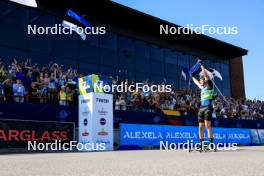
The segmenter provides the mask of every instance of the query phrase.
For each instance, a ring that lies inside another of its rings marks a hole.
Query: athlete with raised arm
[[[192,78],[194,82],[201,90],[201,103],[200,108],[198,114],[199,130],[200,146],[200,150],[204,149],[203,148],[204,138],[204,128],[206,127],[210,144],[214,143],[213,142],[213,136],[211,124],[213,110],[213,106],[212,102],[214,99],[213,83],[212,82],[209,77],[205,68],[202,64],[201,67],[203,75],[203,77],[202,75],[199,82],[195,77],[192,76]]]

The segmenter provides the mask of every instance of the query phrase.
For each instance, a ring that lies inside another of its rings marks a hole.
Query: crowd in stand
[[[45,66],[33,65],[31,59],[19,62],[15,58],[9,66],[0,59],[0,101],[12,101],[20,103],[26,102],[31,103],[47,103],[64,105],[77,105],[78,95],[78,86],[77,88],[78,77],[83,76],[75,69],[71,68],[65,69],[56,63],[51,62]],[[193,115],[197,115],[200,101],[200,93],[192,90],[178,90],[174,89],[170,92],[155,93],[150,91],[146,92],[140,90],[137,92],[124,92],[122,93],[114,92],[114,103],[115,109],[126,110],[132,110],[150,112],[159,112],[163,110],[176,110],[185,115],[191,114]],[[256,100],[237,100],[226,97],[216,96],[214,103],[214,110],[213,117],[215,117],[249,119],[264,119],[264,102]],[[121,80],[113,80],[113,84],[120,84]],[[145,82],[145,84],[151,84],[146,82]]]
[[[194,92],[191,90],[175,90],[168,93],[151,93],[147,96],[144,92],[128,93],[123,93],[117,96],[115,104],[117,109],[121,109],[125,110],[131,107],[134,109],[142,111],[153,111],[172,110],[176,110],[180,112],[184,115],[197,115],[200,104],[200,92]],[[224,118],[245,119],[253,120],[258,119],[264,119],[264,102],[257,100],[236,100],[232,98],[222,97],[217,95],[213,104],[214,109],[213,116],[215,118],[220,117]]]
[[[71,105],[76,102],[77,92],[77,87],[78,75],[77,70],[70,68],[66,70],[63,70],[62,67],[55,63],[49,63],[48,65],[44,66],[33,65],[30,58],[19,63],[15,58],[10,65],[6,66],[4,62],[0,59],[0,99],[4,101],[12,101],[21,103],[25,102],[34,103],[58,103],[61,105]]]

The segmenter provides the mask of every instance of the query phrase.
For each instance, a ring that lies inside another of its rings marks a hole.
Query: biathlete
[[[200,151],[202,151],[204,148],[204,127],[205,129],[206,127],[209,140],[209,148],[212,143],[213,145],[213,136],[211,124],[213,109],[214,92],[213,88],[213,84],[209,77],[205,68],[202,64],[201,67],[203,75],[203,77],[202,75],[199,82],[195,77],[192,76],[192,78],[194,82],[201,90],[201,103],[198,114],[199,130],[200,147]]]

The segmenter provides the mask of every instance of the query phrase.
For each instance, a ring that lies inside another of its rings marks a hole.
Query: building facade
[[[165,24],[174,25],[169,23],[134,10],[109,1],[103,1],[99,3],[91,4],[84,6],[86,2],[82,1],[78,4],[72,7],[71,5],[63,7],[55,3],[51,4],[40,0],[40,8],[35,9],[18,5],[5,1],[0,1],[0,58],[4,59],[5,63],[11,63],[13,58],[19,60],[30,57],[35,64],[42,65],[47,64],[52,61],[62,65],[65,69],[70,67],[78,70],[85,75],[94,73],[123,79],[127,78],[131,81],[136,81],[138,82],[147,80],[159,83],[173,84],[176,88],[186,88],[188,84],[181,75],[182,67],[190,67],[196,63],[198,58],[203,59],[206,66],[214,68],[220,72],[223,77],[223,81],[215,79],[217,85],[224,95],[239,98],[245,98],[242,57],[247,51],[226,43],[204,36],[191,36],[185,39],[177,36],[159,36],[157,28],[159,24]],[[28,34],[28,25],[45,27],[57,24],[61,24],[65,12],[67,8],[72,8],[77,12],[81,14],[86,14],[87,20],[91,21],[92,25],[102,26],[106,26],[106,34],[102,35],[88,35],[86,40],[84,41],[75,33],[71,35],[45,35],[38,35]]]

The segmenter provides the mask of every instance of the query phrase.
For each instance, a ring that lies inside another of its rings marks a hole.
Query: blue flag
[[[67,10],[66,14],[70,17],[74,19],[86,27],[90,27],[90,24],[81,16],[80,16],[74,12],[70,9],[68,10]]]
[[[187,78],[188,77],[190,76],[189,71],[190,70],[186,67],[182,67],[182,71],[181,74],[184,78],[186,82]]]
[[[90,25],[84,18],[73,11],[69,9],[68,11],[67,9],[66,15],[62,23],[63,26],[69,28],[74,31],[84,40],[86,39],[86,33],[84,32],[87,27],[91,27]],[[82,29],[84,30],[79,30]]]

